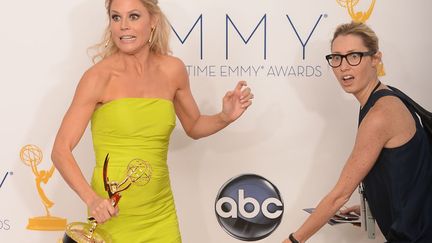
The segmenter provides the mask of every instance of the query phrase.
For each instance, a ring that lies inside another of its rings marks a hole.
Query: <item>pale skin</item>
[[[227,92],[223,98],[222,111],[214,115],[202,115],[192,95],[186,70],[181,60],[172,56],[156,54],[150,51],[148,43],[152,26],[155,26],[158,20],[157,16],[151,15],[139,0],[113,0],[110,11],[110,28],[114,44],[119,48],[119,52],[108,57],[96,64],[84,73],[76,89],[74,97],[70,106],[64,117],[54,143],[51,157],[55,165],[65,180],[89,208],[90,215],[94,217],[98,223],[104,223],[119,212],[118,206],[114,207],[109,199],[105,199],[96,194],[86,180],[72,153],[73,150],[80,140],[89,122],[94,111],[101,105],[114,100],[128,97],[149,98],[162,98],[173,102],[176,114],[187,135],[194,139],[198,139],[216,133],[240,117],[251,104],[253,96],[245,81],[238,82],[234,90]]]
[[[310,215],[300,228],[292,234],[300,242],[305,242],[314,234],[347,202],[354,191],[373,166],[382,148],[392,148],[400,146],[406,143],[414,136],[416,129],[414,120],[409,111],[397,97],[387,96],[378,100],[375,105],[371,108],[358,129],[353,149],[345,165],[335,186],[319,203],[314,213]],[[374,56],[364,56],[361,62],[358,66],[350,66],[344,58],[341,66],[333,69],[334,75],[345,92],[353,94],[363,108],[372,91],[378,82],[377,71],[377,67],[381,58],[381,53],[377,52]],[[340,35],[333,41],[332,48],[332,53],[341,54],[346,54],[352,52],[359,51],[363,52],[368,50],[365,46],[361,37],[354,35]],[[387,89],[385,85],[381,84],[378,89]],[[290,239],[285,239],[282,243],[291,243]],[[350,208],[342,212],[352,211],[357,208]]]

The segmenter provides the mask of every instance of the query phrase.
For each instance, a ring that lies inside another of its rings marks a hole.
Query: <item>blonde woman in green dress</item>
[[[63,120],[54,143],[52,154],[52,160],[64,179],[88,207],[89,215],[95,218],[101,228],[110,233],[114,242],[130,242],[177,243],[181,241],[166,161],[170,135],[175,125],[177,116],[187,135],[195,140],[216,133],[240,117],[251,104],[253,95],[244,81],[240,81],[235,88],[223,97],[222,112],[211,116],[201,115],[192,95],[185,66],[179,59],[169,55],[168,38],[170,30],[166,18],[159,8],[157,0],[106,0],[106,7],[110,20],[105,35],[105,40],[99,45],[101,51],[97,56],[98,62],[84,73],[78,85],[72,102]],[[110,157],[108,172],[110,181],[120,181],[124,178],[128,162],[136,158],[142,159],[149,162],[153,171],[151,181],[143,187],[133,186],[122,192],[122,198],[114,208],[104,189],[102,174],[104,158],[108,152]],[[91,184],[86,181],[72,153],[90,121],[96,159],[96,163]]]

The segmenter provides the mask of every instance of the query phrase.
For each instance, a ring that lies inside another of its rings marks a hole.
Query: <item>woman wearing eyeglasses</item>
[[[331,45],[331,53],[326,58],[343,90],[355,96],[360,104],[359,126],[354,146],[335,186],[320,202],[315,210],[297,231],[291,233],[284,243],[291,243],[304,242],[320,229],[330,218],[334,216],[349,199],[352,194],[361,183],[364,190],[364,195],[381,231],[388,242],[407,242],[428,243],[432,242],[432,153],[427,136],[418,119],[412,111],[384,84],[379,81],[377,71],[380,64],[382,55],[378,47],[378,39],[375,33],[367,26],[361,23],[348,23],[337,27]]]

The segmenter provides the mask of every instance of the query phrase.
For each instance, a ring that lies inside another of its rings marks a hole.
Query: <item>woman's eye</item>
[[[351,56],[353,59],[357,59],[361,56],[360,55],[356,53],[352,53]]]
[[[118,15],[112,15],[111,17],[113,21],[117,22],[120,21],[120,16]]]
[[[131,14],[130,17],[131,20],[135,20],[139,19],[140,16],[137,14]]]

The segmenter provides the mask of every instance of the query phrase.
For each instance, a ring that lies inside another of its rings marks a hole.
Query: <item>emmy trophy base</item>
[[[28,222],[27,229],[34,230],[55,231],[60,231],[65,230],[67,222],[66,219],[57,217],[47,216],[39,216],[41,217],[37,217],[29,218]]]
[[[89,223],[79,222],[74,222],[67,225],[64,236],[63,235],[62,243],[112,243],[112,240],[109,234],[105,231],[99,228],[94,228],[95,225]]]

